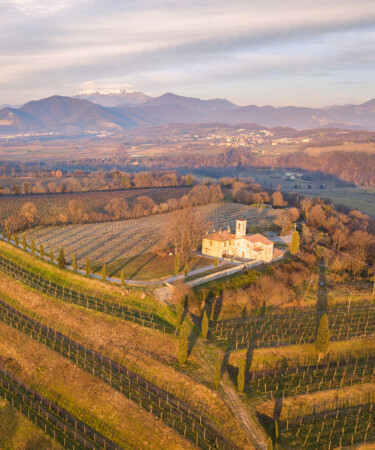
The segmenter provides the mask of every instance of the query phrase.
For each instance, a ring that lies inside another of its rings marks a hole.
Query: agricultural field
[[[54,194],[37,194],[17,196],[12,195],[6,196],[0,196],[0,214],[1,226],[4,230],[6,220],[12,215],[21,213],[22,206],[31,201],[35,205],[37,214],[43,224],[44,218],[56,217],[67,214],[69,203],[74,200],[82,204],[84,210],[101,214],[104,212],[104,207],[110,203],[113,199],[125,200],[130,208],[133,207],[134,201],[141,196],[146,196],[158,203],[162,203],[171,198],[180,198],[190,192],[191,188],[178,187],[174,188],[168,187],[167,188],[133,189],[110,191],[82,192],[78,193]]]
[[[262,308],[225,318],[215,319],[217,311],[206,309],[209,318],[207,338],[202,338],[203,324],[198,316],[191,320],[188,330],[191,349],[188,361],[182,368],[178,363],[182,329],[186,330],[187,320],[181,328],[182,318],[173,304],[158,307],[152,295],[105,284],[63,271],[4,242],[0,242],[0,363],[1,392],[11,397],[21,415],[32,418],[35,424],[68,448],[80,443],[90,448],[94,442],[101,448],[219,448],[264,448],[269,437],[282,449],[322,449],[368,444],[375,440],[373,407],[375,399],[375,299],[359,285],[353,296],[344,295],[346,286],[337,284],[319,285],[320,273],[302,305]],[[212,220],[212,227],[223,227],[241,215],[252,221],[250,227],[267,226],[272,210],[257,210],[237,204],[218,204],[199,208]],[[316,329],[323,312],[327,314],[330,334],[329,350],[321,357],[315,350]],[[242,420],[244,414],[251,422],[251,434]],[[244,372],[243,390],[239,388],[239,370]],[[217,361],[222,379],[217,390]],[[141,309],[142,301],[155,306]],[[327,301],[326,306],[319,302],[323,296]],[[146,428],[153,431],[148,438]]]
[[[78,291],[63,290],[57,277],[52,285],[38,275],[39,284],[30,282],[34,279],[24,266],[29,257],[18,259],[18,276],[0,269],[0,347],[2,374],[2,389],[22,414],[32,418],[39,427],[69,448],[80,443],[90,448],[196,448],[211,448],[214,444],[221,448],[233,448],[234,444],[245,447],[249,445],[247,438],[239,428],[235,417],[222,399],[211,390],[204,373],[199,375],[198,364],[193,355],[189,366],[180,371],[176,358],[178,339],[174,332],[167,332],[146,324],[147,319],[135,321],[137,310],[133,308],[133,317],[123,314],[111,314],[111,303],[106,299],[106,307],[101,307],[99,290],[94,298],[83,295],[79,302]],[[95,282],[81,278],[93,291]],[[66,427],[60,428],[61,419],[67,419]],[[111,286],[113,294],[122,290]],[[59,271],[51,267],[50,273]],[[91,447],[93,440],[98,447]]]
[[[237,383],[241,365],[244,375],[243,400],[267,431],[275,444],[284,449],[327,449],[347,447],[374,442],[375,366],[375,333],[374,298],[365,296],[353,302],[347,300],[333,303],[324,311],[328,316],[330,336],[329,351],[321,358],[315,350],[316,329],[324,312],[313,305],[260,312],[247,318],[213,321],[211,327],[213,339],[229,356],[228,371],[233,383]]]
[[[108,223],[43,227],[32,229],[24,233],[29,243],[33,238],[37,246],[43,244],[45,251],[51,251],[58,252],[62,245],[69,261],[74,254],[78,255],[79,265],[83,266],[87,257],[95,264],[109,263],[109,273],[114,276],[123,268],[128,278],[146,278],[150,279],[173,274],[174,258],[170,256],[161,259],[154,253],[155,249],[163,247],[173,213],[166,213],[142,218]],[[226,203],[220,204],[212,204],[196,208],[211,225],[211,229],[226,229],[229,224],[232,230],[235,228],[235,220],[241,217],[247,219],[250,232],[266,228],[278,212],[269,208],[260,209],[245,205]],[[211,260],[192,257],[190,264],[190,269],[212,264]]]
[[[375,191],[373,188],[355,187],[344,181],[336,179],[330,179],[326,176],[322,176],[318,174],[310,173],[311,180],[301,178],[296,180],[291,180],[286,177],[285,173],[294,171],[300,173],[305,173],[301,170],[275,169],[250,169],[240,173],[240,176],[252,178],[266,188],[275,188],[280,185],[282,191],[289,192],[295,192],[307,197],[319,197],[329,199],[336,205],[343,205],[351,209],[356,209],[375,218]]]

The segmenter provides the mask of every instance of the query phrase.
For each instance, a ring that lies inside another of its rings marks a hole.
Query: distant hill
[[[188,124],[220,123],[229,125],[249,123],[254,123],[269,127],[280,126],[294,128],[298,130],[331,127],[375,131],[375,99],[359,105],[332,106],[327,108],[281,107],[251,105],[240,107],[224,99],[204,100],[168,93],[156,98],[148,97],[136,90],[133,95],[140,95],[138,103],[130,103],[129,99],[114,107],[100,105],[86,99],[56,96],[28,103],[18,109],[6,107],[0,110],[0,135],[31,134],[49,133],[73,136],[88,133],[98,133],[107,132],[120,134],[127,130],[138,127],[183,123]],[[117,94],[99,93],[103,96],[116,95],[117,100],[126,98]]]
[[[68,97],[57,96],[53,96],[42,100],[29,102],[19,109],[7,108],[0,110],[0,134],[31,133],[57,133],[65,135],[79,135],[85,133],[96,133],[105,131],[118,133],[124,130],[136,127],[136,123],[124,115],[113,109],[100,106],[86,100],[82,100]]]

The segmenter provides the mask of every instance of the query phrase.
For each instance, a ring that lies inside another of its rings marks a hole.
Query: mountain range
[[[137,127],[161,125],[176,123],[211,123],[234,124],[255,123],[268,127],[284,126],[302,130],[326,127],[375,130],[375,99],[359,105],[347,105],[324,108],[313,108],[289,106],[285,107],[261,106],[251,105],[242,107],[223,99],[204,100],[167,93],[158,97],[150,97],[136,90],[135,92],[119,93],[88,92],[79,94],[75,97],[54,96],[36,101],[32,101],[19,108],[7,107],[0,109],[0,136],[28,135],[33,134],[58,134],[68,136],[75,136],[90,133],[106,133],[120,134]],[[116,106],[104,106],[98,102],[110,103]]]

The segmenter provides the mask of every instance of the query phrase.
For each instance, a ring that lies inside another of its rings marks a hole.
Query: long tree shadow
[[[283,398],[281,397],[275,399],[274,409],[273,413],[273,417],[275,420],[279,420],[280,419],[283,405]]]
[[[245,378],[246,376],[250,370],[252,362],[254,355],[254,349],[250,344],[249,346],[246,353],[245,366]]]
[[[221,377],[226,373],[224,372],[228,372],[229,377],[233,380],[233,371],[234,367],[230,366],[229,363],[230,356],[232,348],[232,346],[230,345],[228,345],[224,354],[224,355],[221,366]],[[237,377],[237,373],[235,373],[235,377]]]
[[[181,319],[180,323],[183,323],[188,313],[188,295],[185,295],[182,301],[182,306],[183,310],[182,312]]]
[[[214,303],[212,312],[212,316],[211,316],[213,321],[217,321],[220,316],[221,310],[222,310],[223,300],[222,295],[215,299],[217,300],[213,299],[214,301]]]
[[[319,282],[317,294],[316,315],[317,324],[319,324],[320,319],[323,314],[327,313],[328,307],[328,290],[326,274],[326,265],[323,257],[320,262],[319,269]]]
[[[192,316],[193,323],[193,327],[188,338],[188,355],[190,355],[195,345],[199,338],[200,332],[200,322],[198,317],[194,316]]]

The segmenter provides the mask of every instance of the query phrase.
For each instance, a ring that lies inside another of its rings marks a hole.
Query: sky
[[[252,104],[281,106],[290,105],[321,107],[335,104],[362,103],[375,97],[375,0],[369,0],[99,0],[0,0],[0,104],[19,104],[53,95],[72,95],[86,85],[107,86],[129,86],[152,95],[159,95],[168,92],[205,99],[214,98],[226,98],[240,105]]]

